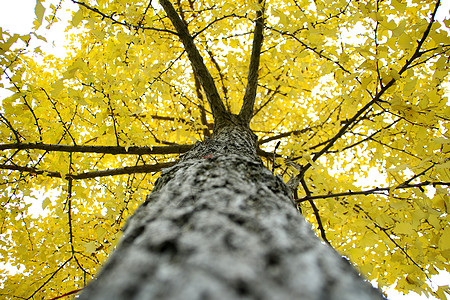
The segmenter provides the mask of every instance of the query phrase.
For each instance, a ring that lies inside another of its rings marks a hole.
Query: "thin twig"
[[[414,184],[403,184],[396,186],[386,187],[382,187],[384,188],[379,187],[367,190],[357,191],[353,191],[323,195],[307,196],[297,200],[297,203],[301,203],[307,201],[317,199],[336,198],[348,196],[365,195],[375,194],[379,194],[390,191],[399,189],[418,188],[429,186],[450,186],[450,182],[439,182],[425,181],[420,183]]]
[[[280,144],[280,141],[278,141],[274,149],[273,155],[273,159],[272,162],[273,160],[272,167],[272,173],[276,172],[275,171],[276,163],[275,158],[276,160],[276,152]]]
[[[177,33],[173,31],[159,28],[136,25],[129,23],[125,21],[122,22],[115,19],[114,16],[115,13],[111,14],[113,15],[108,15],[102,12],[98,9],[94,7],[92,7],[83,2],[72,0],[72,2],[86,8],[87,9],[100,15],[102,18],[111,20],[113,24],[118,24],[126,27],[130,29],[132,28],[136,30],[140,29],[145,30],[151,30],[161,32],[169,33],[175,35],[177,35]]]
[[[308,201],[310,204],[314,212],[314,214],[316,218],[322,239],[329,245],[331,246],[331,245],[326,236],[326,233],[320,216],[319,211],[313,200],[309,199]],[[311,193],[305,182],[304,178],[301,179],[301,184],[302,186],[305,191],[305,193],[311,197]]]

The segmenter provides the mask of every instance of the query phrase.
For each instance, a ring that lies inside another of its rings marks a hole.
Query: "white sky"
[[[30,32],[31,30],[34,17],[34,7],[37,1],[33,0],[0,0],[0,25],[4,30],[6,29],[11,32],[24,34]]]
[[[33,21],[35,17],[34,12],[34,8],[36,4],[36,0],[0,0],[0,26],[3,30],[7,30],[11,33],[28,34],[32,29],[33,25]],[[64,51],[63,46],[63,26],[56,26],[52,28],[52,35],[44,34],[48,41],[55,42],[54,47],[46,47],[45,51],[50,51],[54,54],[57,52]],[[435,298],[429,298],[412,293],[405,296],[392,289],[388,292],[389,299],[394,300],[414,300],[437,299]],[[450,16],[450,0],[441,0],[442,4],[438,11],[437,18],[439,20],[448,19]],[[439,285],[450,284],[450,274],[447,273],[442,276],[433,276],[433,283]],[[52,0],[48,1],[43,6],[48,7],[50,2],[57,4],[59,1]],[[3,93],[0,92],[0,99]],[[73,8],[77,6],[70,6]]]

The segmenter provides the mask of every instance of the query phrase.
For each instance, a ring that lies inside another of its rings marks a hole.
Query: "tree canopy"
[[[16,267],[18,272],[3,271],[1,296],[10,299],[50,298],[82,288],[114,247],[126,219],[151,190],[160,170],[171,165],[196,142],[210,137],[215,123],[212,112],[223,110],[236,114],[247,104],[254,109],[240,111],[258,138],[261,156],[268,167],[291,185],[300,211],[313,225],[320,237],[352,261],[369,280],[375,280],[382,289],[393,284],[398,291],[431,294],[443,300],[449,292],[448,286],[435,287],[432,276],[442,271],[450,271],[450,170],[450,110],[448,96],[450,47],[449,20],[437,21],[436,16],[441,0],[304,0],[230,1],[202,0],[152,1],[64,0],[48,5],[37,0],[35,28],[30,34],[20,35],[0,30],[0,54],[2,85],[10,91],[10,96],[0,100],[0,255],[6,267]],[[30,45],[59,23],[65,24],[67,36],[66,54],[60,58]],[[191,63],[193,54],[184,40],[187,35],[207,69],[205,74]],[[68,3],[78,4],[67,25],[62,15]],[[180,27],[188,29],[183,36],[172,20],[167,5],[172,7]],[[254,82],[256,90],[246,89],[247,82]],[[209,84],[215,85],[215,93],[204,86]],[[222,107],[210,99],[222,99]]]

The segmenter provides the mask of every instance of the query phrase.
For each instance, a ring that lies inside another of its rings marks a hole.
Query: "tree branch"
[[[74,180],[85,179],[90,179],[98,177],[121,175],[139,173],[159,172],[161,169],[166,168],[173,166],[176,162],[168,162],[164,163],[159,163],[151,165],[140,165],[136,166],[119,168],[115,169],[99,170],[76,174],[63,174],[63,175],[59,172],[42,170],[32,167],[27,167],[8,165],[0,165],[0,169],[10,170],[14,171],[27,172],[33,174],[40,175],[44,175],[49,177],[69,179],[70,178]]]
[[[3,121],[10,129],[13,133],[17,142],[19,143],[20,141],[20,135],[14,128],[7,118],[1,113],[0,112],[0,117]]]
[[[208,48],[206,43],[206,50],[219,75],[222,87],[222,91],[224,95],[224,100],[225,100],[228,111],[231,111],[229,106],[228,99],[228,90],[225,85],[224,80],[225,82],[225,77],[221,69],[219,64],[215,58],[211,50],[209,49]]]
[[[400,121],[400,119],[395,120],[395,121],[388,125],[379,129],[370,135],[365,137],[362,139],[352,144],[345,147],[340,150],[333,151],[329,151],[329,153],[342,152],[359,145],[369,140],[373,140],[373,137],[383,131],[391,127]],[[356,135],[358,134],[354,133],[352,133]]]
[[[151,165],[140,165],[136,166],[119,168],[115,169],[111,169],[96,171],[87,172],[74,175],[72,175],[72,179],[88,179],[98,177],[111,176],[128,174],[141,173],[158,172],[165,168],[173,166],[176,162],[168,162],[164,163],[159,163]]]
[[[52,145],[50,144],[18,143],[6,144],[0,145],[0,150],[16,149],[19,150],[30,150],[35,149],[47,151],[53,151],[75,153],[98,153],[115,155],[124,154],[142,155],[149,154],[180,154],[189,151],[194,145],[161,146],[149,147],[129,147],[107,146]],[[166,163],[159,163],[152,165],[143,165],[113,169],[94,171],[70,175],[66,174],[62,175],[60,172],[41,170],[34,167],[27,167],[11,165],[0,165],[0,169],[32,173],[38,175],[45,175],[49,177],[59,178],[88,179],[99,177],[119,175],[139,173],[157,172],[164,168],[172,166],[175,162],[168,162]],[[264,157],[272,157],[272,153],[257,149],[257,155]]]
[[[373,96],[372,100],[365,105],[359,110],[356,113],[352,118],[348,120],[335,136],[331,138],[325,146],[318,152],[313,155],[312,161],[316,161],[319,157],[325,153],[334,145],[336,141],[344,135],[347,131],[350,128],[358,123],[358,119],[361,115],[375,104],[379,102],[381,97],[389,88],[395,84],[396,80],[393,78],[377,92],[375,96]],[[440,0],[438,0],[433,11],[427,28],[423,34],[422,37],[418,43],[414,53],[405,63],[398,73],[401,76],[408,68],[414,60],[418,58],[423,54],[420,50],[423,44],[428,36],[430,32],[431,27],[434,22],[436,13],[438,8],[440,4]],[[302,178],[307,170],[312,166],[310,162],[303,167],[301,172],[297,176],[300,178]]]
[[[72,0],[72,2],[86,8],[87,9],[100,15],[103,19],[107,19],[111,20],[113,24],[118,24],[126,27],[130,29],[132,28],[135,29],[150,30],[169,33],[175,35],[177,35],[177,33],[173,31],[165,29],[152,27],[142,26],[141,25],[142,21],[138,22],[141,24],[137,25],[136,25],[129,23],[125,21],[121,22],[113,18],[115,13],[108,15],[102,12],[96,8],[90,6],[83,2]]]
[[[68,155],[70,156],[67,180],[68,181],[66,202],[64,205],[64,210],[67,205],[68,226],[69,232],[69,244],[71,248],[72,256],[76,257],[75,256],[75,250],[73,241],[74,241],[73,229],[72,220],[72,198],[73,182],[73,178],[71,177],[72,165],[72,152]]]
[[[322,223],[318,208],[317,207],[313,201],[312,199],[308,199],[308,201],[310,204],[314,212],[322,238],[327,244],[331,246],[331,245],[326,236],[326,233]],[[306,194],[311,197],[311,193],[308,188],[304,179],[303,177],[301,180],[301,184],[304,189]]]
[[[388,229],[383,227],[376,223],[376,222],[360,205],[356,204],[355,207],[356,207],[364,213],[367,217],[369,219],[373,222],[374,226],[383,232],[395,246],[399,248],[412,263],[421,270],[429,281],[432,282],[430,278],[424,268],[419,265],[406,251],[404,247],[400,246],[398,242],[391,236],[394,234],[388,232]]]
[[[401,184],[397,186],[388,187],[380,188],[380,187],[367,190],[359,191],[352,191],[340,193],[330,194],[324,195],[306,196],[300,199],[296,199],[296,203],[300,203],[311,200],[318,199],[334,198],[346,196],[366,195],[373,194],[378,194],[384,192],[388,192],[391,190],[403,189],[412,188],[420,188],[426,186],[450,186],[450,182],[437,182],[425,181],[420,183],[414,184]]]
[[[283,138],[288,137],[292,135],[297,135],[314,130],[312,129],[319,126],[314,126],[312,127],[307,127],[303,129],[299,130],[294,130],[283,133],[282,133],[269,137],[259,140],[258,143],[259,145],[263,144],[276,140]],[[1,144],[0,146],[1,148]]]
[[[23,94],[23,92],[22,91],[8,74],[5,69],[4,74],[12,85],[13,85],[19,95],[22,94],[21,98],[24,100],[24,103],[28,109],[31,113],[35,121],[35,124],[37,128],[39,134],[39,138],[41,142],[42,140],[42,131],[39,124],[39,120],[36,115],[33,109],[29,103],[28,103],[26,94]],[[13,131],[14,132],[13,128],[11,126],[11,128]]]
[[[51,300],[55,300],[63,298],[71,295],[76,294],[83,290],[83,288],[79,288],[81,289],[76,289],[71,291],[55,297],[50,299]]]
[[[172,5],[169,0],[159,0],[159,2],[165,11],[168,17],[171,21],[177,32],[179,37],[183,44],[193,68],[197,75],[205,92],[209,104],[211,108],[216,127],[221,125],[227,119],[229,119],[229,115],[219,95],[213,79],[206,66],[200,53],[194,43],[193,39],[188,30],[188,29]]]
[[[202,125],[206,126],[207,127],[202,129],[204,138],[209,137],[207,138],[211,138],[211,134],[208,128],[207,124],[207,120],[205,108],[205,103],[203,95],[201,89],[201,84],[197,74],[194,68],[193,69],[193,75],[195,84],[195,88],[197,96],[201,103],[199,107],[201,112],[201,117],[200,117]],[[178,0],[177,3],[179,10],[181,19],[186,26],[188,26],[188,22],[186,21],[185,17],[180,0]]]
[[[53,151],[75,153],[97,153],[117,155],[122,154],[140,155],[153,154],[180,154],[189,151],[194,145],[180,145],[166,146],[140,147],[134,146],[129,148],[121,146],[96,146],[74,145],[43,144],[41,143],[14,143],[12,144],[0,144],[0,150],[18,149],[19,150],[29,150],[36,149],[38,150]]]
[[[48,279],[41,285],[27,298],[25,299],[30,299],[34,297],[34,295],[40,291],[45,285],[52,280],[55,275],[61,270],[62,270],[67,263],[70,262],[73,257],[72,255],[70,258],[65,261],[65,262],[60,265],[56,271],[52,273]]]
[[[262,45],[263,41],[264,17],[263,18],[264,8],[262,2],[262,0],[258,0],[258,4],[261,5],[261,9],[257,10],[256,15],[253,43],[250,63],[248,75],[248,79],[245,94],[243,100],[243,104],[239,113],[239,117],[247,124],[249,124],[253,115],[253,109],[255,101],[257,89],[258,75],[261,52]]]
[[[69,128],[66,125],[66,121],[65,123],[59,111],[56,106],[56,103],[52,100],[50,96],[44,88],[40,88],[44,93],[52,105],[64,129],[65,133],[67,133],[71,139],[75,146],[77,144],[75,140],[75,139],[70,132]],[[41,140],[42,142],[42,139]]]

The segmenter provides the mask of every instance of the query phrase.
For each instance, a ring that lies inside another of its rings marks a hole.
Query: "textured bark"
[[[332,249],[320,242],[306,222],[293,205],[291,194],[284,182],[265,168],[256,154],[256,138],[248,129],[234,126],[223,128],[206,142],[196,144],[193,149],[184,155],[175,166],[163,170],[152,192],[127,223],[122,240],[95,280],[86,287],[79,299],[292,299],[340,299],[345,300],[382,299],[381,294],[359,276],[352,266]]]

